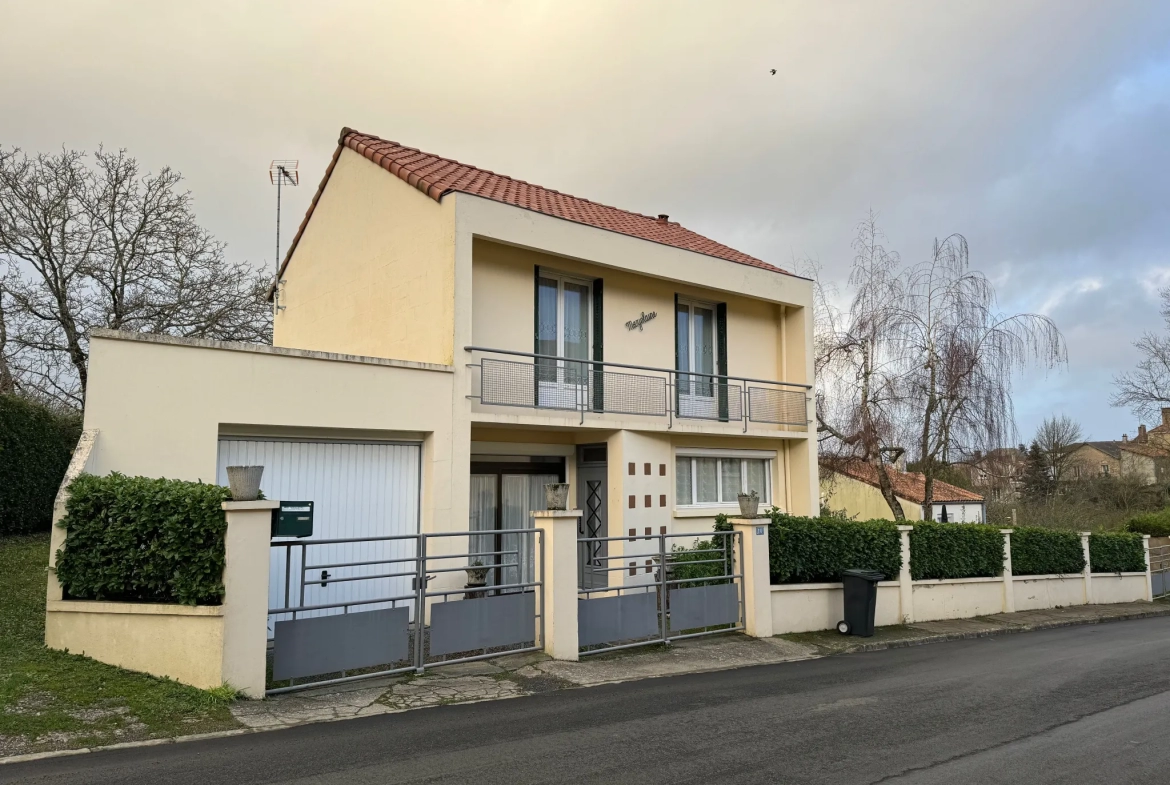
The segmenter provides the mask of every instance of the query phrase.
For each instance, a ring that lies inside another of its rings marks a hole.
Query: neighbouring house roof
[[[921,473],[910,473],[898,471],[891,467],[886,467],[896,496],[909,501],[920,504],[925,503],[925,476]],[[933,488],[933,503],[983,503],[984,496],[936,479]],[[859,461],[850,461],[825,465],[826,469],[852,478],[876,487],[880,487],[876,468],[869,464]]]
[[[729,261],[783,274],[791,273],[685,228],[676,222],[619,209],[512,178],[347,128],[343,128],[333,157],[281,265],[280,273],[283,274],[326,186],[342,150],[347,148],[361,155],[436,201],[451,192],[465,193],[566,220]]]
[[[1170,458],[1170,450],[1160,448],[1144,443],[1139,443],[1129,442],[1121,444],[1120,450],[1140,455],[1151,458]]]
[[[1120,459],[1120,451],[1123,444],[1128,444],[1118,441],[1092,441],[1081,443],[1081,446],[1086,446],[1096,450],[1114,459]]]
[[[1152,428],[1147,431],[1147,439],[1149,434],[1163,434],[1170,435],[1170,426],[1164,423],[1162,423]]]

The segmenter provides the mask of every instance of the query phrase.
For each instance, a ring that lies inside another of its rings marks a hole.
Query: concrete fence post
[[[226,517],[224,585],[222,679],[250,698],[264,698],[266,683],[267,631],[268,597],[272,510],[279,506],[279,501],[261,500],[244,502],[225,502],[221,505]]]
[[[538,560],[537,573],[542,581],[541,606],[540,610],[544,635],[542,642],[543,650],[555,659],[575,661],[579,659],[578,606],[578,578],[577,574],[578,552],[578,526],[582,510],[549,510],[533,512],[534,527],[542,531],[542,547],[536,550]]]
[[[898,579],[899,585],[900,619],[903,624],[913,623],[914,619],[913,596],[913,587],[911,567],[911,558],[910,535],[913,530],[913,525],[897,525],[897,529],[900,534],[900,541],[902,564]]]
[[[1145,598],[1148,602],[1153,600],[1151,563],[1150,550],[1150,535],[1142,535],[1145,569],[1146,594]]]
[[[731,518],[730,523],[738,534],[740,553],[737,562],[741,567],[744,595],[745,633],[750,636],[763,638],[772,637],[774,629],[772,614],[770,580],[769,537],[770,518]]]
[[[1004,589],[1003,612],[1008,613],[1015,612],[1015,603],[1011,549],[1011,529],[1000,529],[1003,539],[1003,573]]]
[[[1090,559],[1090,540],[1091,532],[1080,532],[1083,554],[1085,565],[1082,572],[1083,578],[1085,604],[1093,604],[1092,581],[1092,567]]]

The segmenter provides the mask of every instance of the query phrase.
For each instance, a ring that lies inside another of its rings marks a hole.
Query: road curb
[[[281,728],[239,728],[231,730],[142,740],[131,742],[122,742],[103,746],[22,754],[0,758],[0,766],[10,764],[20,763],[99,752],[146,747],[246,735]]]
[[[823,656],[831,656],[910,647],[935,643],[993,637],[1077,626],[1083,626],[1165,616],[1170,615],[1170,607],[1155,609],[1118,616],[1044,622],[1032,625],[1023,625],[1005,626],[1000,629],[983,630],[960,633],[942,633],[919,638],[898,641],[867,643],[858,644],[842,651],[828,652]]]

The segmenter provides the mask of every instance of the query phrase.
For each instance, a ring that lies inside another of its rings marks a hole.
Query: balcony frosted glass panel
[[[554,356],[558,354],[558,283],[555,279],[539,278],[537,289],[537,327],[536,354]],[[557,377],[556,370],[557,364],[555,360],[536,360],[538,381],[555,382]]]
[[[706,374],[715,374],[715,315],[713,310],[695,306],[693,315],[694,323],[694,370]],[[708,397],[713,396],[711,380],[706,377],[700,377],[695,380],[694,394]]]
[[[590,353],[590,336],[589,323],[590,317],[589,294],[590,286],[566,281],[564,285],[564,313],[563,356],[571,360],[588,360]],[[588,367],[583,363],[568,362],[566,366],[565,380],[569,383],[581,385],[586,383]]]

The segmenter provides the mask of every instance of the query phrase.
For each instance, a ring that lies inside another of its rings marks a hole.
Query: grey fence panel
[[[739,619],[739,595],[738,586],[732,583],[670,590],[670,628],[674,632],[737,623]]]
[[[808,425],[807,402],[806,394],[802,391],[784,390],[748,386],[748,399],[749,419],[753,422],[804,426]]]
[[[1170,587],[1169,583],[1166,579],[1166,572],[1151,572],[1152,595],[1156,597],[1164,595]]]
[[[652,591],[617,596],[578,600],[578,629],[579,645],[585,646],[657,635],[660,631],[657,607],[657,593]]]
[[[273,679],[278,681],[312,675],[332,673],[391,663],[409,658],[409,610],[404,607],[275,622],[274,626]]]
[[[535,640],[535,595],[532,591],[498,596],[438,603],[431,606],[431,617],[429,651],[430,655],[440,655],[506,646]]]

